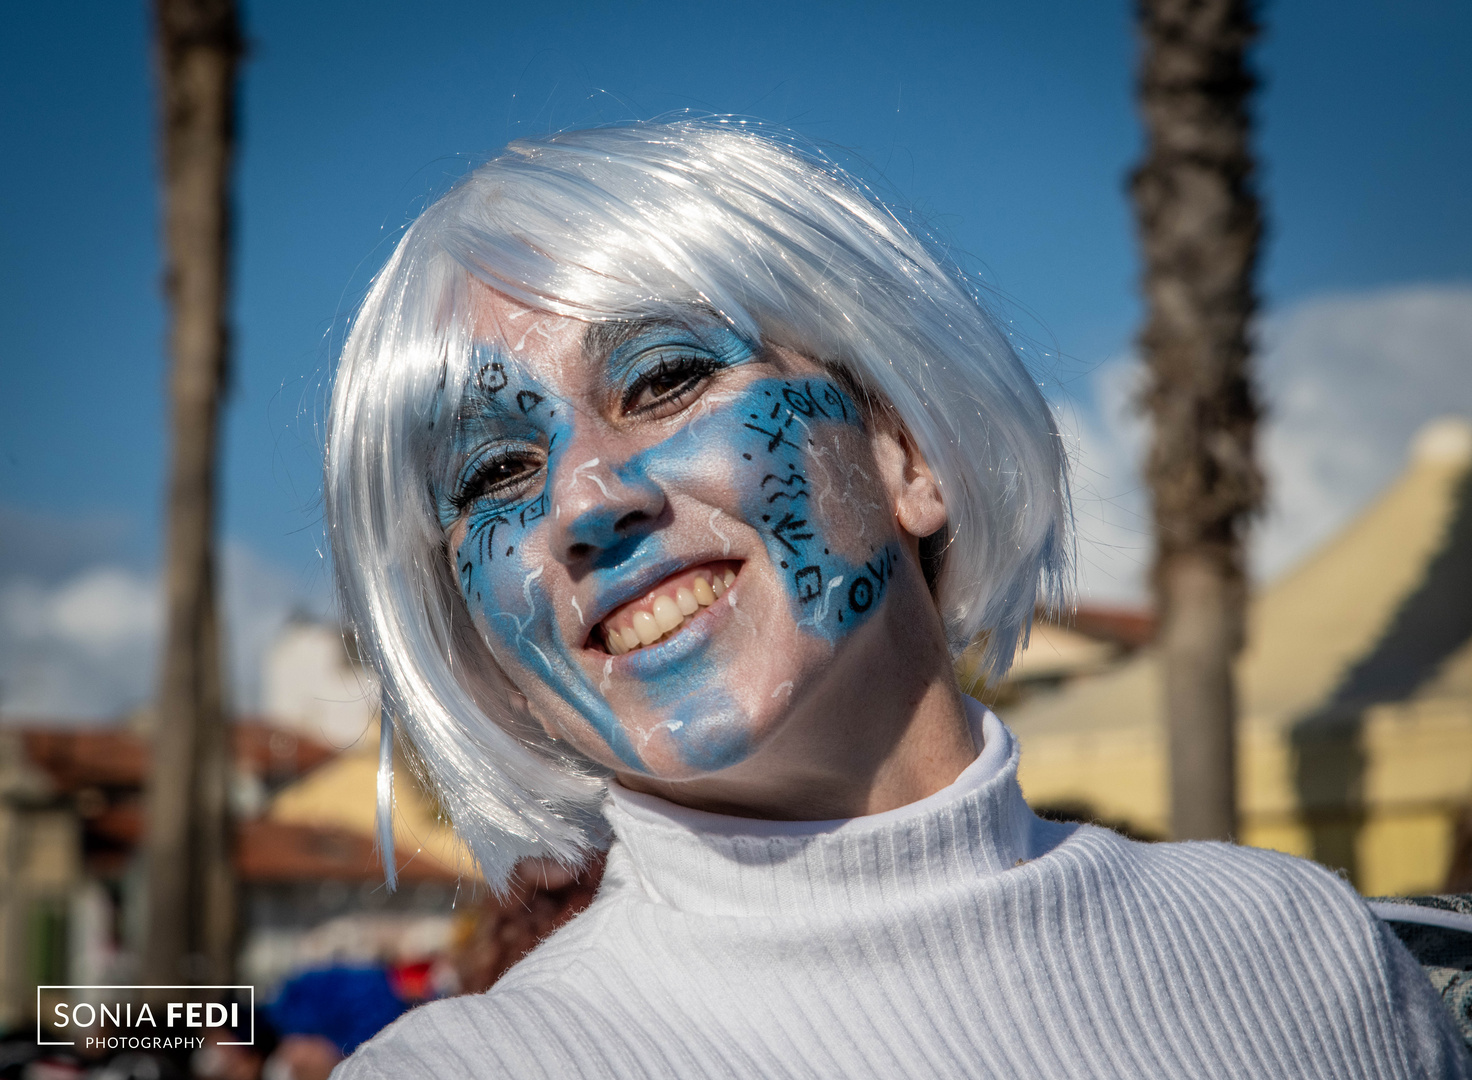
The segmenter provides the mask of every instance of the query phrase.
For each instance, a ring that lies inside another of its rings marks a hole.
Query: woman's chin
[[[720,772],[748,759],[762,741],[768,727],[726,695],[715,695],[705,708],[691,705],[681,708],[676,715],[656,721],[634,738],[644,765],[644,774],[653,778],[673,781],[690,780]]]

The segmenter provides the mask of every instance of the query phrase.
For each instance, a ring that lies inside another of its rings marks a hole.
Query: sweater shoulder
[[[1383,925],[1347,880],[1314,862],[1280,852],[1211,841],[1151,843],[1132,840],[1095,826],[1085,826],[1071,839],[1076,846],[1073,856],[1091,882],[1091,893],[1133,925],[1152,928],[1166,940],[1178,943],[1182,954],[1258,962],[1278,967],[1281,976],[1298,975],[1311,990],[1310,996],[1332,1002],[1350,987],[1383,1003],[1389,1000],[1393,959],[1388,950]]]
[[[542,1076],[550,1046],[545,1043],[533,1054],[527,1040],[529,1020],[535,1026],[535,1017],[523,1016],[515,1000],[499,994],[490,993],[443,999],[414,1008],[365,1043],[335,1069],[332,1080],[391,1080],[411,1076],[456,1076],[489,1080]]]
[[[571,969],[598,965],[605,951],[595,944],[606,935],[607,921],[621,904],[622,896],[601,892],[592,905],[548,937],[508,971],[487,992],[438,1000],[412,1009],[360,1047],[333,1072],[334,1080],[392,1080],[407,1076],[458,1076],[490,1079],[580,1075],[567,1061],[560,1061],[558,1050],[569,1034],[569,1017],[556,1015],[555,1001],[574,988]]]
[[[1379,922],[1348,881],[1317,863],[1277,851],[1214,841],[1145,842],[1133,840],[1097,826],[1082,826],[1069,840],[1096,866],[1101,877],[1117,887],[1131,886],[1132,891],[1159,890],[1162,902],[1173,895],[1212,907],[1228,906],[1245,914],[1259,909],[1283,913],[1285,905],[1305,917],[1323,917],[1337,923],[1345,919],[1372,932]],[[1065,841],[1058,850],[1065,850],[1071,845]]]
[[[412,1009],[360,1047],[333,1072],[333,1080],[395,1080],[410,1076],[452,1076],[490,1080],[517,1080],[578,1073],[557,1069],[558,1047],[570,1033],[554,1012],[545,1007],[536,991],[505,986],[505,979],[485,993],[442,999]]]
[[[1280,852],[1209,841],[1142,843],[1095,826],[1083,826],[1039,863],[1053,863],[1040,876],[1039,886],[1045,894],[1077,892],[1115,913],[1123,925],[1142,928],[1173,944],[1178,955],[1204,958],[1212,968],[1234,956],[1291,968],[1324,991],[1352,983],[1382,998],[1387,988],[1389,963],[1379,920],[1347,881],[1317,864]]]

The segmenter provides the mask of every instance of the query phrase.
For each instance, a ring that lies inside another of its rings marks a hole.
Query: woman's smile
[[[682,633],[706,614],[736,581],[740,564],[730,560],[722,560],[670,576],[637,600],[622,605],[601,620],[589,641],[613,656],[619,656],[648,647]]]

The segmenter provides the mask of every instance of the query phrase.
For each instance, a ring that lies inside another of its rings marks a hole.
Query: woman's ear
[[[892,419],[876,434],[876,455],[892,496],[895,516],[902,529],[918,540],[936,533],[947,524],[947,515],[942,495],[931,469],[907,431]]]

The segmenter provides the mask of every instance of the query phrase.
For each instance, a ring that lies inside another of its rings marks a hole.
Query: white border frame
[[[223,1042],[216,1045],[229,1046],[254,1046],[255,998],[253,984],[38,984],[36,990],[37,1016],[37,1046],[76,1046],[75,1042],[58,1041],[52,1042],[41,1040],[41,991],[48,989],[136,989],[152,990],[173,989],[199,990],[210,989],[248,989],[250,999],[250,1037],[248,1041]]]

